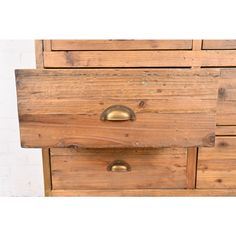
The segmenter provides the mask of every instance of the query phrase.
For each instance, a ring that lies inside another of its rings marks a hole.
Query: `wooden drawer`
[[[230,136],[220,136],[216,138],[216,146],[212,148],[200,148],[199,151],[198,159],[197,182],[197,188],[236,188],[236,137]]]
[[[227,49],[235,49],[235,40],[204,40],[202,46],[200,44],[200,49],[214,49],[212,50],[193,50],[193,40],[49,40],[44,42],[43,63],[44,68],[96,68],[119,67],[123,68],[128,67],[143,67],[175,67],[189,68],[192,67],[229,67],[236,66],[236,51]]]
[[[66,149],[51,149],[51,157],[52,189],[57,190],[95,189],[144,189],[167,188],[187,188],[187,150],[183,148],[179,148],[173,149],[169,148],[157,149],[98,149],[77,149],[70,148]],[[110,171],[118,159],[130,167],[127,171],[117,171],[117,168]]]
[[[77,68],[90,67],[94,68],[99,67],[154,67],[158,66],[163,67],[186,67],[186,61],[188,60],[181,56],[181,52],[190,51],[193,43],[192,40],[53,40],[49,41],[46,41],[44,46],[45,50],[43,55],[44,65],[45,68]],[[179,56],[176,54],[176,50],[181,51]]]
[[[43,53],[44,67],[47,68],[106,68],[110,67],[117,68],[124,68],[165,67],[169,68],[172,67],[177,68],[204,67],[229,67],[236,66],[236,51],[232,50],[202,50],[198,51],[186,50],[137,50],[129,51],[125,50],[119,51],[104,50],[102,51],[46,51]]]
[[[228,125],[226,126],[232,125],[236,125],[236,68],[234,69],[221,69],[221,75],[219,81],[218,97],[217,112],[217,125]]]
[[[217,49],[236,49],[236,40],[203,40],[202,47],[202,49],[214,50]]]
[[[17,70],[16,75],[21,139],[23,147],[68,147],[72,146],[98,148],[115,147],[175,147],[214,146],[217,90],[217,80],[219,76],[219,70],[209,69],[193,70],[183,69],[167,70],[155,69],[120,69],[88,70]],[[102,118],[117,115],[128,120],[124,121],[109,121]],[[104,117],[102,115],[107,108],[114,105],[119,106],[111,111],[106,111]]]
[[[192,40],[51,40],[51,50],[76,51],[85,51],[98,50],[102,51],[111,50],[192,50]]]

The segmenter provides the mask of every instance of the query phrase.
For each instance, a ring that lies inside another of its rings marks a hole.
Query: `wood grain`
[[[232,68],[230,69],[221,69],[221,75],[218,84],[218,94],[217,113],[217,125],[236,125],[236,68]]]
[[[216,135],[223,136],[236,136],[236,126],[217,126],[216,129]]]
[[[51,177],[50,158],[50,150],[46,148],[42,149],[42,161],[43,167],[44,185],[44,192],[45,196],[49,196],[52,189],[51,182]],[[44,65],[43,60],[43,54],[44,44],[43,40],[36,40],[35,43],[35,48],[36,64],[36,68],[39,69],[43,69]]]
[[[52,190],[50,161],[48,149],[43,149],[43,159],[45,182],[45,194],[48,196],[236,196],[235,179],[234,165],[235,142],[227,140],[236,135],[235,121],[234,76],[234,69],[225,69],[229,72],[223,72],[220,80],[217,113],[217,121],[216,134],[221,136],[224,135],[231,135],[231,137],[217,137],[217,144],[219,138],[223,138],[223,143],[214,148],[200,148],[201,156],[204,156],[202,164],[203,168],[199,173],[205,171],[206,175],[202,175],[204,188],[198,189],[119,189],[73,190],[69,189]],[[42,42],[41,40],[37,40],[36,45],[36,60],[37,68],[43,68],[43,50],[42,46],[44,43],[44,51],[59,50],[108,50],[128,50],[127,55],[133,55],[132,52],[137,53],[139,61],[132,62],[132,56],[126,62],[123,52],[120,54],[115,54],[117,61],[121,61],[116,68],[123,64],[128,67],[151,67],[155,66],[160,67],[191,67],[195,69],[201,67],[219,67],[236,66],[235,59],[235,51],[231,50],[236,48],[236,40],[203,40],[202,46],[199,40],[180,40],[127,40],[123,41],[117,40],[55,40]],[[55,64],[51,59],[49,68],[61,63],[63,68],[70,67],[94,67],[90,65],[99,65],[99,59],[108,59],[103,63],[114,65],[109,61],[109,53],[104,57],[103,54],[92,54],[91,60],[85,53],[80,57],[76,54],[65,53],[67,61],[63,58],[56,59]],[[195,148],[188,148],[187,155],[192,157],[187,159],[186,174],[187,178],[186,182],[186,186],[191,188],[191,182],[193,185],[194,168],[193,168]],[[71,148],[52,148],[51,153],[55,156],[74,156],[78,155],[78,150]],[[188,103],[183,105],[192,112],[198,112],[202,104],[196,100],[194,108]],[[164,54],[147,54],[152,51],[148,51],[146,55],[144,50],[174,50],[180,49],[172,54],[165,54],[166,52],[156,51]],[[61,112],[60,101],[56,101],[58,108],[54,105],[48,104],[49,109],[44,108],[46,112],[53,107],[55,113]],[[201,45],[203,50],[208,50],[206,54],[188,54],[189,51],[181,51],[182,50],[190,50],[197,51],[201,50]],[[161,111],[167,112],[169,105],[163,101],[159,106]],[[70,113],[77,112],[73,105],[71,107],[65,98],[64,101],[70,109]],[[40,98],[35,98],[38,107],[44,107],[43,102]],[[156,105],[149,99],[145,106],[152,107]],[[182,109],[181,103],[177,103],[175,109],[176,112]],[[204,110],[207,111],[213,106],[205,103]],[[209,173],[204,169],[208,164],[210,168]],[[214,179],[219,183],[215,187]],[[140,55],[136,50],[143,50]],[[187,52],[188,55],[186,60],[186,55],[181,52]],[[153,56],[149,61],[149,55]],[[211,175],[208,180],[207,174]],[[140,58],[143,57],[143,64]],[[216,174],[219,178],[213,177]],[[92,101],[90,105],[95,105]],[[228,54],[225,50],[229,50]],[[95,59],[95,63],[91,61]],[[210,55],[209,50],[212,52]]]
[[[158,50],[162,49],[160,50],[187,49],[185,50],[193,48],[192,47],[192,41],[190,40],[52,40],[51,42],[52,46],[52,50],[67,50],[65,51],[72,50]]]
[[[45,148],[43,149],[42,150],[42,157],[43,165],[44,181],[44,192],[46,196],[48,196],[50,191],[52,190],[51,177],[50,154],[50,150]]]
[[[52,47],[51,44],[51,40],[43,40],[43,50],[45,53],[45,51],[49,52],[53,49],[50,48]]]
[[[202,48],[202,40],[193,40],[192,43],[192,50],[195,51],[200,51]]]
[[[192,45],[192,50],[195,51],[200,51],[202,48],[202,40],[193,40]],[[197,66],[192,66],[192,69],[199,69],[202,67],[199,65]]]
[[[44,60],[46,68],[84,68],[88,67],[92,68],[107,67],[192,67],[196,66],[209,67],[217,67],[236,66],[236,51],[222,50],[207,50],[195,51],[187,50],[183,51],[179,50],[180,51],[78,51],[67,51],[69,52],[62,51],[44,52]]]
[[[50,196],[63,196],[67,197],[72,196],[70,197],[78,196],[82,197],[91,196],[109,196],[111,197],[118,196],[122,197],[127,196],[137,196],[142,197],[149,196],[164,197],[169,196],[167,197],[187,196],[192,197],[196,196],[197,197],[201,197],[206,196],[204,197],[223,196],[236,196],[236,189],[143,189],[121,190],[115,190],[111,189],[109,190],[53,190],[50,192]]]
[[[236,40],[203,40],[203,49],[214,49],[212,50],[217,49],[236,49]]]
[[[216,137],[216,146],[213,148],[199,148],[198,167],[197,184],[197,188],[236,188],[236,137],[224,137]]]
[[[42,69],[44,65],[43,64],[43,41],[41,40],[36,40],[35,43],[35,52],[36,66],[38,69]]]
[[[19,115],[22,147],[67,147],[71,146],[86,147],[174,147],[209,146],[214,146],[215,118],[217,87],[218,70],[137,70],[16,70]],[[100,113],[108,107],[115,104],[121,104],[130,107],[136,114],[136,121],[116,122],[105,122],[100,120]]]
[[[196,147],[192,147],[187,149],[187,188],[191,189],[195,189],[196,185],[196,178],[197,160],[197,149]]]
[[[76,152],[75,149],[70,149],[66,151],[71,153],[68,155],[64,155],[65,151],[60,152],[60,155],[54,155],[53,148],[51,155],[52,181],[53,189],[135,189],[172,188],[186,188],[187,186],[186,168],[187,162],[187,150],[183,148],[170,149],[166,148],[164,149],[97,149],[78,149]],[[108,171],[107,168],[114,160],[123,160],[131,166],[131,170],[126,172],[116,172]]]

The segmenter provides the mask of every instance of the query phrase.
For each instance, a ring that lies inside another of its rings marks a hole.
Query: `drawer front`
[[[221,75],[219,81],[218,97],[217,112],[217,125],[236,125],[236,68],[234,69],[221,69]]]
[[[81,51],[100,50],[179,50],[192,50],[192,40],[51,40],[51,50],[58,50],[69,51],[74,50],[78,51],[83,50]]]
[[[186,168],[187,164],[187,151],[183,148],[173,149],[169,148],[161,149],[106,149],[102,150],[92,149],[77,149],[70,148],[68,149],[51,149],[51,161],[52,183],[52,190],[60,190],[93,189],[144,189],[167,188],[186,188],[187,186]],[[117,164],[117,160],[130,168],[126,171],[121,171],[123,168],[114,168],[114,165]]]
[[[118,67],[127,68],[136,67],[140,68],[147,67],[184,67],[182,68],[191,67],[225,67],[236,66],[236,51],[232,50],[203,50],[199,51],[185,50],[161,50],[159,51],[155,50],[149,51],[151,50],[117,51],[110,51],[45,51],[43,55],[45,68],[97,68]]]
[[[212,148],[200,148],[199,151],[198,161],[197,180],[197,188],[236,188],[236,137],[231,136],[227,137],[222,136],[220,137],[216,137],[216,146]]]
[[[217,81],[219,74],[219,70],[208,69],[194,70],[161,70],[155,69],[145,70],[141,69],[137,70],[119,70],[108,69],[104,70],[16,70],[19,117],[22,147],[69,147],[73,146],[98,148],[113,147],[177,147],[210,146],[214,145],[217,90]],[[114,105],[113,110],[108,108]]]
[[[231,49],[236,49],[236,40],[203,40],[202,49],[214,50],[217,49],[215,50],[226,49],[224,50]]]

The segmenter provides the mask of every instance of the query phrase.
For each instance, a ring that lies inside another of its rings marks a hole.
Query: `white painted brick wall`
[[[18,122],[17,106],[14,71],[15,69],[26,68],[35,68],[35,61],[34,40],[0,40],[0,196],[43,196],[43,182],[41,150],[39,149],[24,149],[20,147],[19,129]]]

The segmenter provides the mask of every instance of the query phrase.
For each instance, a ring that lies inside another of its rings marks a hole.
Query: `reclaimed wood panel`
[[[186,188],[187,186],[186,168],[187,162],[187,150],[183,148],[178,148],[174,149],[168,148],[163,149],[81,149],[71,149],[64,151],[59,151],[59,155],[54,155],[54,150],[51,150],[52,186],[53,190],[61,189],[65,190],[72,189],[138,189],[173,188]],[[107,168],[114,160],[122,160],[129,164],[132,170],[125,172],[112,172],[107,170]],[[58,154],[58,148],[55,152]]]
[[[217,49],[217,50],[221,49],[225,50],[226,49],[236,49],[236,40],[203,40],[203,47],[201,48],[211,50]]]
[[[182,196],[187,197],[185,196],[192,197],[197,196],[201,197],[226,196],[236,196],[236,189],[137,189],[127,190],[129,189],[121,190],[108,189],[106,190],[52,190],[49,194],[48,196],[53,196],[55,197],[62,196],[66,197],[71,196],[78,196],[82,197],[93,196],[97,197],[99,196],[103,196],[115,197],[113,196],[122,197],[132,197],[136,196],[145,197],[173,197]]]
[[[197,160],[197,149],[196,147],[192,147],[187,149],[187,188],[191,189],[195,189],[196,185],[196,178]]]
[[[42,161],[44,173],[44,191],[45,195],[48,195],[51,190],[52,190],[51,179],[51,175],[50,158],[50,150],[45,148],[43,149],[42,150]]]
[[[41,40],[36,40],[35,43],[35,54],[36,66],[38,69],[41,68],[39,69],[43,68],[44,65],[43,60],[43,41]]]
[[[211,148],[199,148],[197,180],[197,188],[236,188],[236,137],[231,137],[216,137],[216,146]]]
[[[236,66],[236,51],[222,50],[214,50],[210,51],[206,50],[198,51],[185,51],[180,51],[78,51],[71,51],[65,52],[61,51],[48,52],[44,52],[44,62],[45,68],[83,68],[89,67],[93,68],[104,67],[193,67],[197,66],[208,67],[217,67]]]
[[[51,44],[51,40],[43,40],[43,50],[46,51],[50,52],[52,50],[51,46],[52,48]]]
[[[184,50],[182,49],[190,50],[192,47],[192,40],[53,40],[51,41],[52,49],[53,50],[67,50],[65,51],[72,50],[175,50],[179,49]]]
[[[216,135],[221,136],[236,136],[236,126],[217,126],[216,129]]]
[[[16,75],[21,141],[23,147],[67,147],[71,146],[86,147],[175,147],[210,146],[214,145],[217,86],[216,82],[219,75],[219,70],[210,69],[192,70],[140,70],[108,70],[17,70]],[[109,105],[120,104],[130,107],[136,114],[136,120],[123,122],[105,122],[100,120],[100,115]]]
[[[218,92],[217,115],[217,125],[236,125],[236,68],[234,69],[221,69],[221,75],[218,81],[218,87],[219,85]]]

